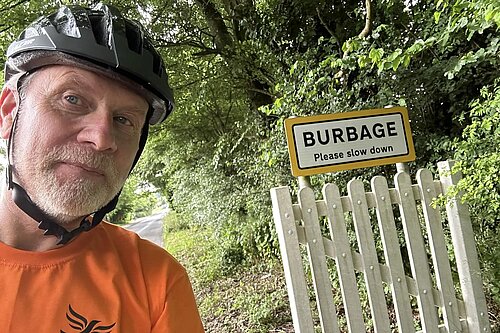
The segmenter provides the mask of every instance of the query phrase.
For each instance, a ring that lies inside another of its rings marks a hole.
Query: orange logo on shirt
[[[77,312],[69,304],[69,312],[66,313],[66,317],[69,322],[69,326],[76,330],[75,333],[112,333],[111,329],[115,326],[116,322],[110,325],[98,325],[102,322],[99,320],[93,320],[89,322],[85,317]],[[66,333],[65,331],[61,330],[60,333]]]

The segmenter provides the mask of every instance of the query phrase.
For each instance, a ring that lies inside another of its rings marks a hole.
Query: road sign
[[[289,118],[285,120],[285,127],[293,176],[301,176],[387,164],[411,161],[415,159],[415,154],[407,109],[402,107],[366,110],[315,116]]]

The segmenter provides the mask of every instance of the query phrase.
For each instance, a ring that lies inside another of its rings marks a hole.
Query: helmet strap
[[[13,141],[14,134],[18,118],[19,108],[14,116],[10,134],[7,144],[7,159],[8,161],[6,173],[8,189],[11,190],[13,202],[25,213],[38,223],[38,228],[45,231],[43,235],[49,235],[56,236],[58,240],[57,244],[65,244],[82,232],[90,230],[92,226],[92,223],[88,216],[84,217],[81,222],[79,227],[73,230],[69,231],[57,223],[50,217],[45,214],[31,199],[25,190],[13,180],[13,166],[11,162]]]
[[[82,219],[80,226],[70,231],[67,230],[49,217],[33,203],[24,189],[19,185],[13,182],[11,183],[12,189],[12,197],[15,204],[24,212],[37,222],[38,222],[38,228],[45,231],[44,235],[49,235],[56,236],[58,240],[57,244],[65,244],[82,232],[90,230],[92,227],[92,222],[89,216]]]

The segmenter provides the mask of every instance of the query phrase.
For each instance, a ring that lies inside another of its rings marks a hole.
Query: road
[[[135,220],[123,227],[124,228],[135,232],[142,238],[147,239],[163,247],[163,219],[167,212],[167,209],[160,212],[151,216],[146,217]]]

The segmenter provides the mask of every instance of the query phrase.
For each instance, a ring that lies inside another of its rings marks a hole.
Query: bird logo
[[[69,305],[68,313],[67,311],[66,316],[69,322],[69,326],[75,330],[74,332],[66,332],[61,329],[60,333],[112,333],[112,328],[117,324],[115,323],[108,325],[102,325],[100,320],[92,320],[90,321],[82,315],[77,312]]]

